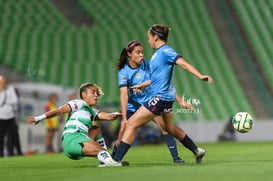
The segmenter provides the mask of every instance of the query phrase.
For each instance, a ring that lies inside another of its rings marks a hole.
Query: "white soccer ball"
[[[236,113],[232,120],[232,124],[235,130],[241,133],[245,133],[249,131],[253,128],[254,122],[253,118],[249,113],[245,112],[239,112],[237,113]]]

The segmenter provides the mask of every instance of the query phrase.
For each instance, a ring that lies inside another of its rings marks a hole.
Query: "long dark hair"
[[[138,41],[135,40],[130,42],[126,45],[127,46],[123,48],[120,54],[120,56],[118,60],[117,66],[117,70],[119,70],[123,68],[127,62],[128,60],[128,52],[131,53],[137,45],[138,46],[142,46],[142,44]]]

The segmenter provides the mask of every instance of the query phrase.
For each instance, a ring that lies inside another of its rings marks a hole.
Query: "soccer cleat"
[[[179,157],[173,160],[174,164],[184,164],[186,162]]]
[[[128,161],[121,161],[122,166],[129,166],[130,165]]]
[[[121,162],[117,162],[113,160],[108,161],[107,163],[104,163],[97,166],[99,167],[112,167],[123,166]]]
[[[130,165],[128,161],[121,161],[120,164],[121,162],[122,166],[129,166]],[[100,167],[106,167],[102,165],[105,163],[101,162],[99,163],[101,164],[97,166]]]
[[[196,154],[195,153],[196,163],[200,164],[201,163],[204,156],[205,156],[206,150],[201,148],[198,148]]]

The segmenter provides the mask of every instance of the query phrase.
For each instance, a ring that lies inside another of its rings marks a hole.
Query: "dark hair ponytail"
[[[123,68],[127,62],[128,60],[128,52],[132,52],[136,46],[142,46],[142,44],[138,41],[134,40],[134,41],[129,42],[127,46],[123,48],[120,54],[120,56],[118,60],[117,66],[117,70],[119,70]]]
[[[125,65],[128,59],[128,57],[126,48],[123,48],[120,54],[120,56],[118,60],[117,66],[117,70],[118,70],[122,69]]]

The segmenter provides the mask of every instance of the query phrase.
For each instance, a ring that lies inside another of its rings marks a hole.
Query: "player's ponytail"
[[[125,65],[128,59],[127,50],[126,48],[123,48],[121,52],[120,56],[118,60],[117,66],[117,70],[118,70],[122,69]]]

